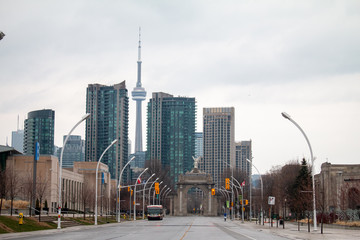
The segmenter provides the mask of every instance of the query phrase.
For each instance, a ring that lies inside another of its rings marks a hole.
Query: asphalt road
[[[248,240],[260,239],[264,240],[269,239],[288,239],[279,236],[270,234],[259,229],[255,229],[248,225],[242,224],[238,221],[233,221],[227,220],[225,223],[222,217],[203,217],[192,216],[188,217],[167,217],[160,221],[153,221],[141,220],[129,222],[102,225],[100,226],[82,226],[69,228],[26,233],[0,235],[0,239],[45,239],[58,240],[77,239],[81,240],[98,239],[104,240],[123,239],[135,240],[139,239],[144,240],[191,240],[189,239],[200,240],[204,239],[208,240],[212,239],[231,240],[235,239]]]

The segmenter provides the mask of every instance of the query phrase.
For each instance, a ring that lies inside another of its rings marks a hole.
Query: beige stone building
[[[321,165],[321,170],[320,174],[315,175],[316,188],[317,198],[317,208],[320,209],[323,207],[326,212],[331,212],[340,210],[355,209],[360,210],[360,164],[348,165],[350,164],[333,164],[326,162]]]
[[[63,208],[67,207],[67,209],[84,211],[84,200],[86,197],[86,210],[93,211],[93,206],[95,199],[95,177],[97,162],[74,162],[73,169],[62,169],[62,202]],[[36,173],[36,185],[37,199],[41,198],[43,204],[47,201],[50,213],[57,212],[59,189],[58,191],[59,181],[59,161],[56,156],[46,155],[41,155],[37,162]],[[17,155],[7,156],[6,168],[13,173],[17,180],[17,199],[29,201],[32,191],[34,156]],[[98,205],[99,212],[105,211],[109,209],[110,203],[111,188],[116,188],[111,178],[107,165],[100,163],[99,167],[98,182]]]

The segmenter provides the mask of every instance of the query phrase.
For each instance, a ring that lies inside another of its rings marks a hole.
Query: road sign
[[[268,199],[268,204],[271,205],[275,205],[275,197],[271,196],[269,196]]]

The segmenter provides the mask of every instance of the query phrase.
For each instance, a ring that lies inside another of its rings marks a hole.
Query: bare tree
[[[39,200],[39,207],[40,205],[39,214],[39,221],[41,221],[41,216],[42,202],[45,195],[46,191],[47,190],[49,186],[48,186],[49,181],[47,177],[41,174],[40,173],[37,177],[36,191],[36,195]]]
[[[8,197],[11,201],[11,215],[12,217],[13,207],[13,203],[15,196],[16,198],[19,191],[19,187],[20,183],[18,174],[15,171],[13,165],[9,165],[6,170],[6,177],[5,175],[6,181],[6,188],[8,189],[7,194]]]
[[[5,199],[7,195],[7,189],[8,191],[6,181],[7,180],[6,175],[6,171],[1,169],[0,170],[0,215],[1,217],[1,212],[3,201],[3,199]]]
[[[30,170],[28,169],[22,177],[21,180],[21,185],[23,186],[25,198],[28,199],[29,203],[29,214],[31,214],[31,210],[33,195],[33,183],[32,170]]]
[[[86,209],[92,205],[91,203],[94,201],[92,201],[94,194],[94,192],[90,185],[87,181],[84,181],[82,189],[81,196],[83,207],[83,211],[84,215],[83,216],[84,220],[86,217]]]

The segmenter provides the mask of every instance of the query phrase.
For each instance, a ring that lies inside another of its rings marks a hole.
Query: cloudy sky
[[[316,172],[320,171],[322,162],[360,164],[360,1],[287,1],[228,0],[224,1],[202,0],[163,1],[67,0],[60,1],[46,0],[0,0],[0,30],[7,35],[0,41],[0,145],[11,144],[11,131],[17,130],[17,117],[20,116],[21,128],[28,112],[46,108],[55,109],[55,145],[62,146],[62,138],[85,113],[86,89],[89,83],[98,83],[112,85],[125,80],[130,93],[135,86],[138,37],[139,25],[142,33],[142,82],[150,98],[152,92],[162,91],[178,96],[195,97],[197,102],[197,130],[202,131],[202,107],[235,107],[236,141],[252,139],[254,164],[263,174],[274,166],[304,157],[309,158],[309,149],[302,134],[292,123],[281,116],[281,112],[285,111],[304,129],[311,143],[316,161]],[[129,137],[134,142],[135,103],[130,101],[130,126]],[[84,124],[74,133],[84,135]],[[146,115],[144,102],[143,124],[145,129]],[[144,130],[144,146],[146,137]]]

